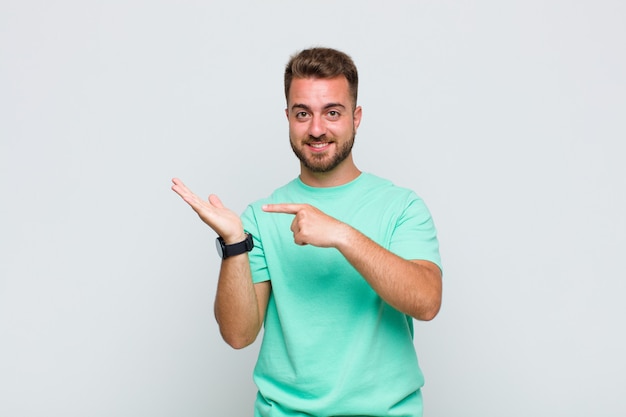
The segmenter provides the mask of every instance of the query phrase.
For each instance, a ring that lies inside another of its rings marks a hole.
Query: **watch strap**
[[[220,254],[223,259],[241,254],[247,252],[251,251],[254,246],[252,235],[246,232],[246,238],[242,241],[237,243],[231,244],[226,244],[222,237],[217,237],[217,244],[218,254]]]

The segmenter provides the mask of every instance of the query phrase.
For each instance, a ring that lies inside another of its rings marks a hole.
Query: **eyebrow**
[[[295,103],[295,104],[291,106],[291,110],[300,109],[308,111],[311,111],[311,108],[305,104],[297,103]],[[339,103],[328,103],[323,107],[323,111],[324,110],[335,107],[339,107],[344,109],[346,108],[343,104]]]

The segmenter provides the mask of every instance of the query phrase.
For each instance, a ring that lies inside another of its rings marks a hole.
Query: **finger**
[[[304,246],[307,245],[307,242],[298,236],[297,237],[294,233],[294,243],[300,246]]]
[[[182,197],[185,194],[192,194],[192,193],[185,185],[181,180],[177,178],[173,178],[171,183],[175,184],[170,188]]]
[[[295,217],[292,222],[290,228],[290,229],[294,235],[294,239],[296,235],[298,232],[299,234],[299,228],[297,220],[297,217]]]
[[[262,207],[263,211],[268,212],[279,213],[292,214],[296,214],[307,205],[301,204],[288,204],[284,203],[282,204],[267,204]]]
[[[174,184],[171,189],[178,194],[188,203],[193,206],[204,203],[202,199],[194,193],[178,178],[171,179]],[[217,196],[212,195],[208,198],[209,202],[217,207],[223,208],[223,205]]]
[[[193,209],[197,211],[202,205],[206,203],[199,197],[185,186],[179,179],[174,179],[171,181],[175,184],[172,186],[172,190],[178,194],[184,201],[190,205]]]
[[[224,208],[224,206],[219,197],[213,194],[211,194],[208,199],[210,203],[214,206],[218,208]]]

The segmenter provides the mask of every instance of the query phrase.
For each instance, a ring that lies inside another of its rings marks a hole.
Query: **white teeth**
[[[312,143],[309,145],[315,148],[322,148],[326,146],[328,144],[326,143]]]

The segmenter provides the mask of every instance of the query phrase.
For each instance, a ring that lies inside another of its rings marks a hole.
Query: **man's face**
[[[361,116],[361,107],[353,110],[354,104],[350,95],[348,82],[343,75],[332,79],[306,78],[294,78],[291,84],[286,112],[289,122],[289,134],[292,149],[301,162],[303,167],[313,172],[329,172],[336,168],[350,155]]]

